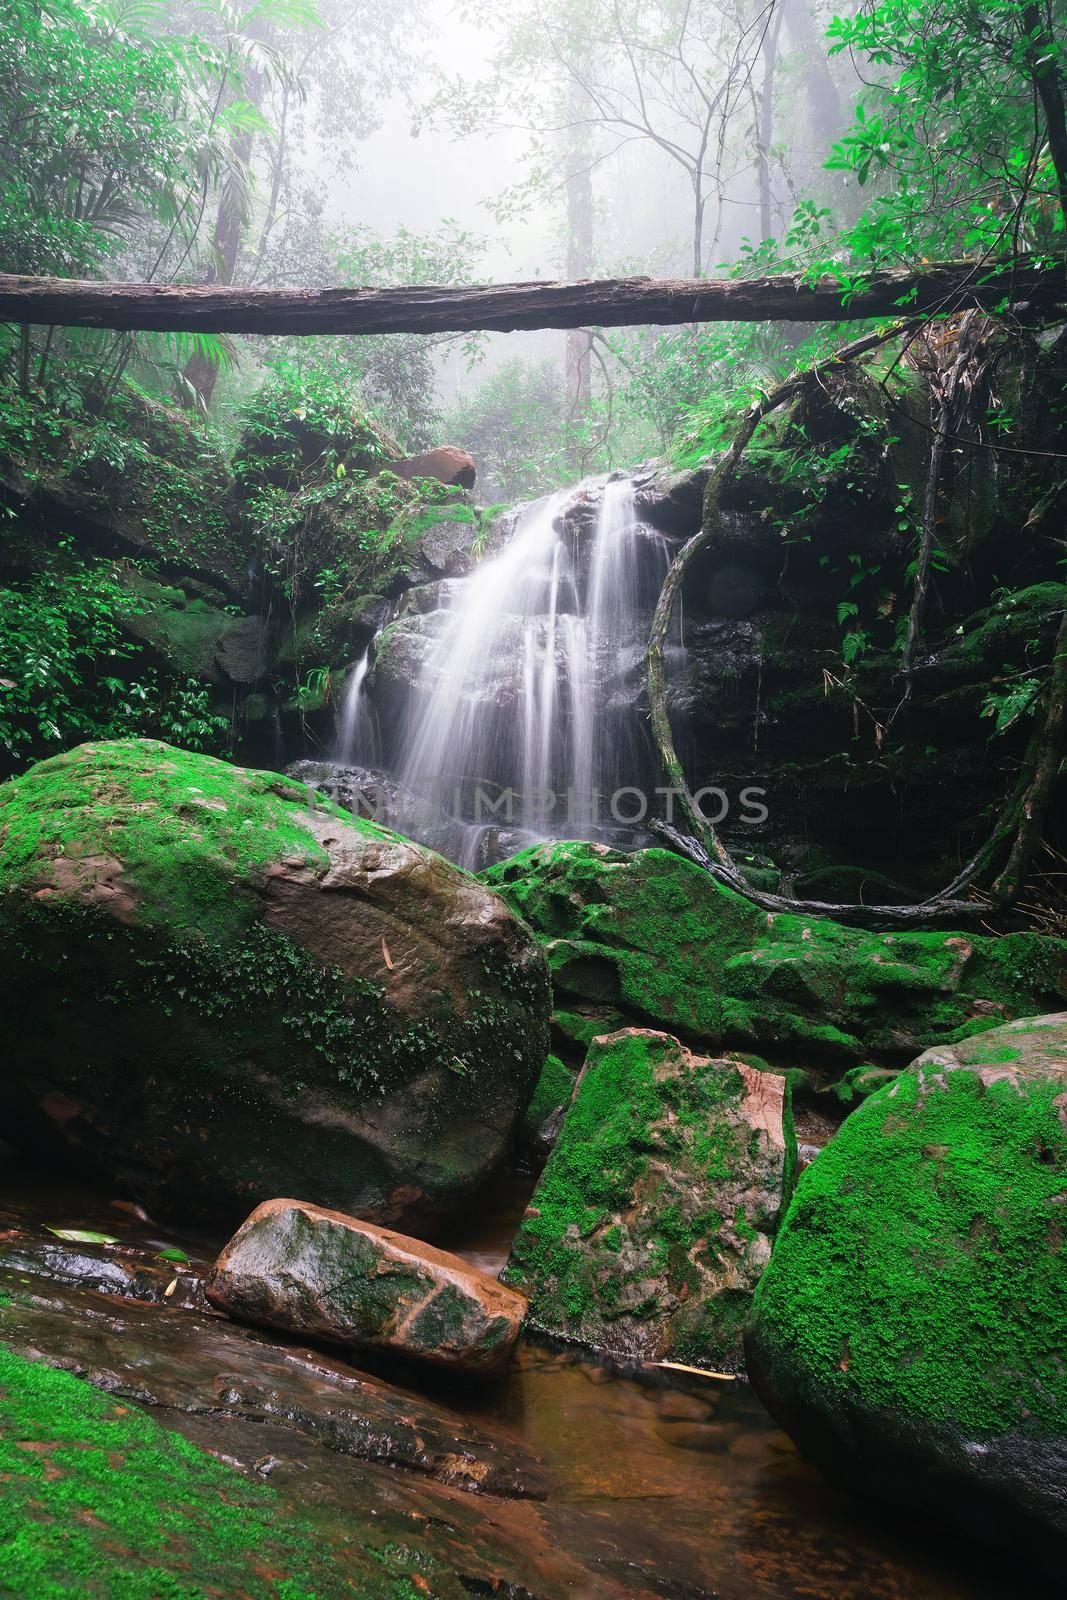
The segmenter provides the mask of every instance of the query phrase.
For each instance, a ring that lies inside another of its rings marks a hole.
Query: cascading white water
[[[365,680],[370,669],[370,647],[350,670],[345,680],[336,759],[342,764],[376,765],[378,758],[378,743],[374,711],[366,691]]]
[[[635,709],[649,611],[669,558],[665,540],[639,521],[633,481],[622,479],[602,483],[596,527],[584,536],[564,524],[580,492],[554,494],[523,508],[503,552],[448,589],[447,609],[428,653],[432,689],[416,695],[398,764],[400,782],[456,815],[463,815],[472,785],[493,797],[510,791],[514,798],[494,819],[542,832],[580,835],[595,829],[599,816],[598,786],[638,782],[642,740]]]
[[[437,685],[416,711],[402,748],[398,775],[405,786],[418,794],[431,793],[447,807],[454,803],[453,787],[464,780],[491,777],[486,761],[497,767],[499,737],[508,748],[514,748],[514,715],[507,728],[501,725],[483,685],[488,669],[508,644],[515,628],[527,620],[521,669],[523,724],[520,755],[505,783],[535,784],[550,763],[555,692],[554,630],[561,571],[560,537],[555,523],[567,497],[559,493],[530,504],[521,512],[512,536],[499,555],[481,564],[468,579],[454,586],[450,609],[433,651]],[[534,618],[547,623],[554,639],[551,652],[538,643]]]

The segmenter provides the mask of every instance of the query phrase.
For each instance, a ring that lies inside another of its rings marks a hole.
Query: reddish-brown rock
[[[248,1321],[363,1349],[388,1350],[445,1366],[482,1372],[500,1369],[510,1358],[527,1308],[526,1298],[454,1256],[411,1238],[343,1214],[289,1199],[275,1199],[258,1206],[221,1253],[205,1285],[207,1296],[216,1307]]]
[[[473,488],[476,480],[476,463],[467,451],[452,445],[442,446],[398,462],[392,469],[404,479],[431,478],[467,489]]]

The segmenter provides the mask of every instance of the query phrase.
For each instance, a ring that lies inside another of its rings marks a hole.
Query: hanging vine
[[[990,907],[1003,908],[1015,901],[1042,836],[1067,737],[1067,596],[1050,672],[1044,721],[1031,743],[1023,773],[1004,803],[989,837],[951,882],[923,900],[907,905],[873,905],[800,899],[760,889],[749,882],[715,826],[702,813],[686,779],[676,751],[668,713],[664,647],[686,573],[694,559],[711,544],[719,530],[723,497],[755,432],[770,414],[797,395],[808,381],[856,362],[897,337],[913,337],[921,323],[910,320],[873,332],[845,346],[831,358],[791,376],[749,407],[728,449],[708,479],[703,525],[678,553],[666,574],[653,618],[648,645],[648,684],[652,729],[663,767],[693,833],[689,842],[674,829],[659,828],[661,835],[748,899],[769,911],[824,915],[843,920],[910,926],[946,918],[971,918]],[[971,312],[958,327],[953,358],[943,377],[932,381],[935,413],[916,572],[903,658],[904,691],[896,711],[908,702],[930,578],[943,458],[947,442],[957,436],[963,398],[975,388],[984,370],[978,347],[984,331]],[[961,897],[989,871],[1010,839],[1006,864],[982,900]]]

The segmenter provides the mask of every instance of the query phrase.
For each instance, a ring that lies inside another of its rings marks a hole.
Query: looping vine
[[[755,432],[770,414],[795,396],[812,377],[845,367],[899,336],[911,336],[923,324],[917,319],[894,324],[851,342],[828,359],[789,377],[750,406],[726,451],[707,481],[703,525],[676,555],[664,579],[650,630],[647,654],[651,725],[663,768],[693,833],[690,839],[665,826],[657,829],[666,842],[706,868],[712,875],[767,911],[829,916],[839,920],[907,927],[949,918],[971,919],[992,909],[1006,909],[1016,899],[1041,840],[1067,737],[1067,596],[1051,664],[1044,721],[1031,742],[1024,770],[1013,792],[1006,798],[990,835],[967,864],[939,892],[907,905],[878,905],[801,899],[760,889],[749,882],[714,825],[701,813],[678,758],[668,713],[664,647],[684,578],[692,561],[711,543],[719,529],[722,499]],[[956,357],[939,387],[916,578],[904,654],[904,693],[898,709],[909,700],[915,653],[929,581],[941,463],[945,444],[957,426],[957,396],[973,377],[978,332],[971,312],[958,328]],[[992,866],[1011,837],[1006,863],[982,899],[961,898]]]

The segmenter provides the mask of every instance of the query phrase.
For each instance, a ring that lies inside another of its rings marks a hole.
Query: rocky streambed
[[[563,1348],[524,1341],[511,1371],[497,1383],[476,1385],[363,1363],[239,1325],[213,1312],[203,1297],[203,1278],[221,1240],[162,1227],[108,1189],[71,1181],[9,1152],[0,1164],[0,1343],[15,1352],[89,1379],[122,1417],[143,1411],[269,1494],[270,1527],[308,1529],[331,1574],[315,1594],[462,1597],[656,1597],[788,1600],[831,1594],[843,1600],[1001,1600],[1051,1597],[1057,1590],[1005,1558],[974,1549],[930,1520],[867,1503],[827,1484],[772,1421],[748,1385],[651,1367],[623,1372]],[[167,1588],[155,1555],[111,1522],[83,1519],[114,1573],[127,1572],[131,1594],[184,1594],[182,1544],[169,1547]],[[500,1266],[525,1196],[514,1182],[465,1240],[467,1258],[484,1267]],[[247,1547],[235,1557],[245,1576],[232,1593],[253,1593],[260,1549],[249,1521]],[[62,1484],[71,1454],[57,1421],[56,1438],[39,1455]],[[114,1245],[61,1239],[52,1229],[106,1233]],[[64,1592],[70,1594],[95,1592],[74,1580]]]
[[[566,841],[526,849],[479,878],[293,781],[142,740],[81,745],[0,789],[0,1009],[8,1024],[0,1129],[14,1147],[0,1177],[0,1595],[128,1600],[382,1600],[601,1597],[1042,1597],[1065,1549],[1063,1199],[1067,1149],[1067,941],[1029,931],[880,933],[816,917],[765,913],[677,854]],[[973,1553],[970,1538],[1000,1540],[1002,1554]]]

